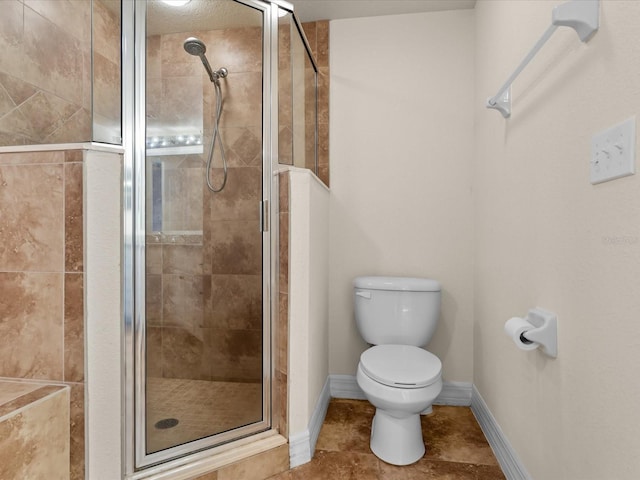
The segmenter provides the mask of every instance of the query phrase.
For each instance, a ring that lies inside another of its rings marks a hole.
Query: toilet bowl
[[[442,390],[442,364],[436,356],[421,347],[427,344],[433,337],[439,317],[441,288],[439,282],[431,279],[407,277],[368,276],[354,278],[354,296],[356,324],[364,340],[372,346],[361,354],[357,372],[357,382],[371,404],[377,408],[373,422],[370,444],[372,452],[385,462],[396,465],[407,465],[420,459],[425,451],[419,414],[429,412],[433,402]]]
[[[429,408],[442,389],[441,370],[442,366],[440,360],[434,355],[418,347],[407,345],[378,345],[370,348],[362,353],[357,372],[357,382],[368,400],[377,409],[372,426],[370,446],[374,454],[385,462],[396,465],[407,465],[415,462],[423,456],[425,451],[419,414]]]

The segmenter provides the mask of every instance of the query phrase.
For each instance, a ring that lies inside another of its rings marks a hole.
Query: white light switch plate
[[[601,132],[593,136],[592,141],[590,180],[592,184],[596,184],[634,174],[635,170],[635,141],[636,121],[634,117],[626,121]]]

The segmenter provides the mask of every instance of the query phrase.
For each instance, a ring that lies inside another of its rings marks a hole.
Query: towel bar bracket
[[[486,103],[486,107],[497,110],[501,113],[504,118],[509,118],[511,114],[511,90],[510,85],[499,98],[495,98],[489,97]]]
[[[582,42],[586,42],[599,29],[599,0],[573,0],[557,6],[553,9],[552,16],[552,24],[558,26],[566,26],[574,29]]]

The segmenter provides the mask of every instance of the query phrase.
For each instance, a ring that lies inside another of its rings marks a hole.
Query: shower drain
[[[179,420],[174,418],[167,418],[159,421],[154,425],[156,429],[167,429],[175,427],[179,422]]]

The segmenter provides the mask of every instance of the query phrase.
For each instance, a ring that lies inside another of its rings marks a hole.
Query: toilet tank
[[[356,323],[363,340],[373,345],[392,344],[412,345],[422,347],[430,341],[435,331],[440,311],[441,284],[435,280],[423,278],[376,276],[365,276],[353,279]]]

